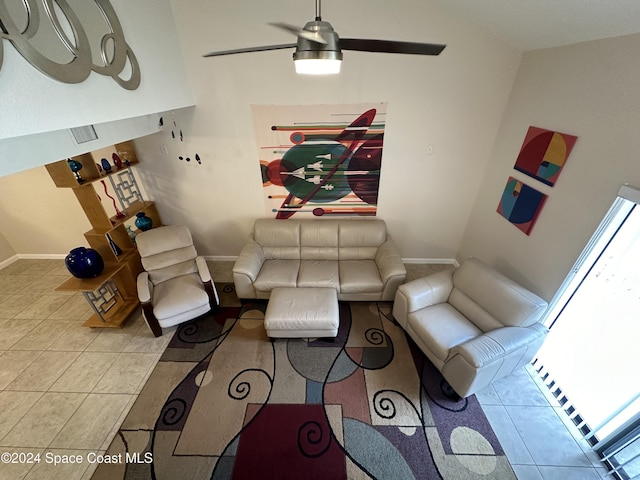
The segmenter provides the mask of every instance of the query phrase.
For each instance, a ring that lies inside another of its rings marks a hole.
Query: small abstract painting
[[[497,212],[526,234],[529,235],[548,196],[512,177],[509,177],[497,209]]]
[[[377,208],[386,112],[386,103],[349,105],[310,105],[290,106],[252,105],[253,119],[268,217],[287,219],[295,215],[308,217],[335,216],[376,216]]]
[[[550,186],[554,186],[567,159],[577,139],[575,136],[530,126],[528,130],[514,167],[515,169],[540,181]]]

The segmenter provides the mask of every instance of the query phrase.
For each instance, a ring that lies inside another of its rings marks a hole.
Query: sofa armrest
[[[382,300],[389,301],[393,300],[395,294],[397,289],[406,279],[406,269],[397,249],[394,243],[389,239],[382,244],[378,249],[375,257],[375,261],[378,268],[383,285],[383,289]]]
[[[406,269],[397,249],[392,241],[386,240],[378,249],[375,257],[375,261],[378,267],[383,282],[394,276],[406,276]]]
[[[254,283],[264,262],[265,258],[261,246],[253,240],[249,239],[241,251],[233,267],[233,273],[247,276],[250,281]]]
[[[137,290],[139,301],[143,304],[151,302],[153,291],[153,285],[150,281],[148,272],[144,271],[138,275],[137,280]]]
[[[538,323],[528,327],[505,327],[497,329],[474,338],[451,349],[448,360],[457,355],[461,355],[468,364],[478,369],[486,366],[493,362],[502,362],[506,356],[518,350],[526,350],[532,343],[537,351],[549,331],[544,325]],[[531,355],[527,362],[535,355],[535,350]]]

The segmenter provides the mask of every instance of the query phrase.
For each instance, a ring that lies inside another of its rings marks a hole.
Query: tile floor
[[[88,329],[81,324],[93,313],[81,293],[55,292],[54,288],[70,276],[62,260],[18,260],[0,271],[0,411],[0,452],[41,454],[41,463],[0,464],[0,480],[37,479],[89,479],[97,465],[88,463],[55,465],[46,463],[44,455],[48,451],[55,455],[82,455],[85,460],[89,452],[104,453],[170,339],[170,335],[154,338],[139,314],[134,314],[123,329]]]
[[[0,452],[42,454],[39,464],[0,464],[0,480],[37,479],[89,479],[97,465],[86,462],[88,452],[104,453],[171,337],[170,332],[156,339],[152,335],[137,312],[122,330],[85,328],[81,324],[92,313],[82,294],[56,292],[54,288],[69,276],[62,260],[27,260],[21,259],[0,270]],[[600,467],[596,457],[578,438],[577,433],[552,397],[530,369],[524,369],[520,373],[499,381],[477,395],[519,479],[524,480],[585,480],[605,478],[605,470]],[[209,262],[211,272],[216,281],[232,281],[230,270],[232,262]],[[45,461],[45,452],[55,455],[80,455],[85,461],[79,464],[68,463],[55,466]],[[409,264],[407,268],[409,280],[448,267]]]

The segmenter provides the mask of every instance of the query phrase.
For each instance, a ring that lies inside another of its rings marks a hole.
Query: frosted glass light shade
[[[318,75],[337,74],[340,72],[341,64],[341,59],[321,59],[298,59],[294,61],[296,73],[301,74]]]

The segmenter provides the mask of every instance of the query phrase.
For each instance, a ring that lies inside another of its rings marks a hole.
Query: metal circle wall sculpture
[[[136,56],[127,43],[119,20],[109,0],[96,0],[76,3],[74,8],[65,0],[21,0],[22,6],[17,6],[20,2],[0,0],[0,70],[4,60],[3,39],[8,40],[21,55],[34,67],[46,75],[58,81],[73,84],[85,81],[92,71],[111,78],[124,89],[133,90],[138,88],[141,78],[139,66]],[[69,61],[57,61],[43,52],[48,46],[61,47],[70,59]],[[90,37],[89,33],[95,33],[97,23],[104,24],[106,32],[97,40]],[[92,47],[95,46],[100,58],[93,58]],[[81,4],[81,14],[73,9],[78,9]]]

